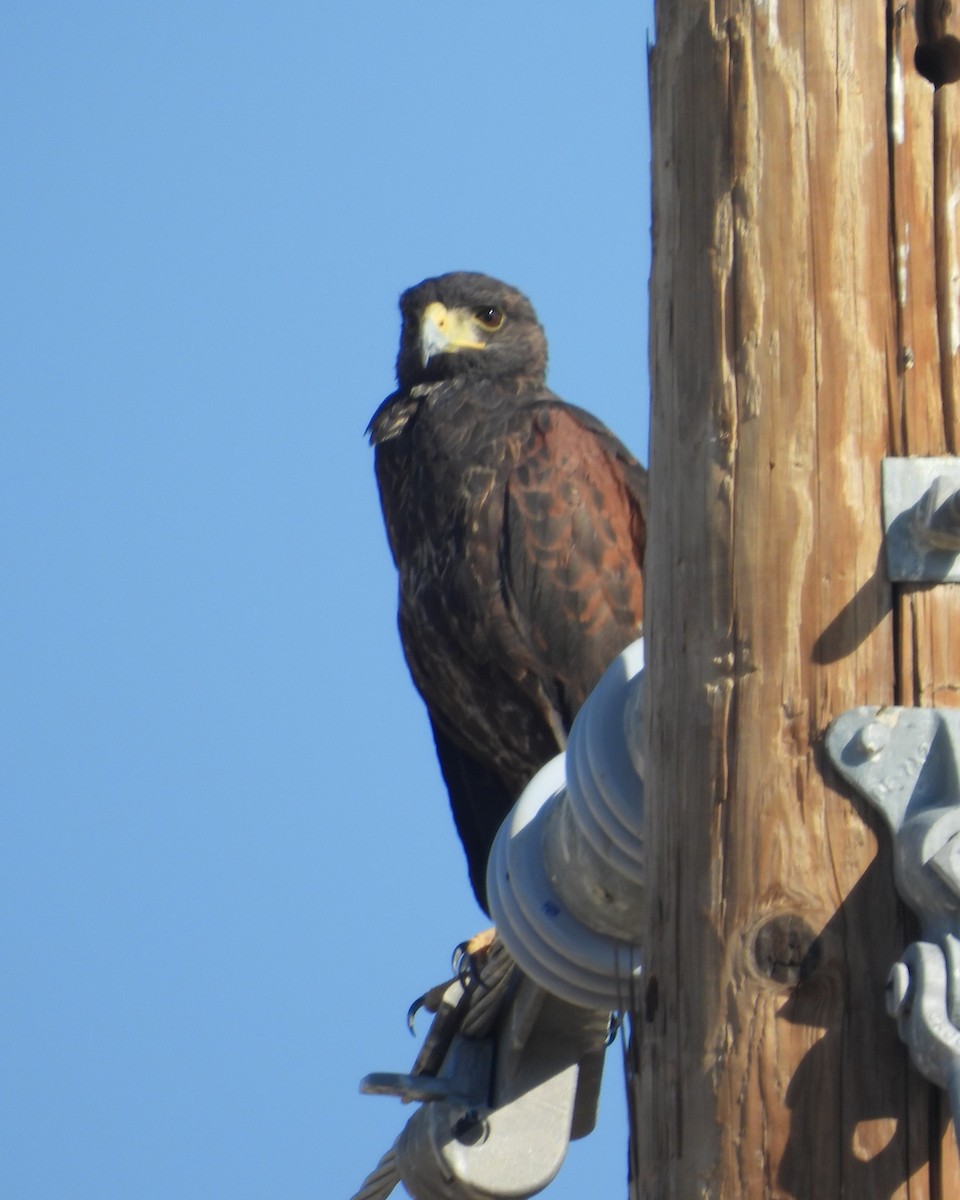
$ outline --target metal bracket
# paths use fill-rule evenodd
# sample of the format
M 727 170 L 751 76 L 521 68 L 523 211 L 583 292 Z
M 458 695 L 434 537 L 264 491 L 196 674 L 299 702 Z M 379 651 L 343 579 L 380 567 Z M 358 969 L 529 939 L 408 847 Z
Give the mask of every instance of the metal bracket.
M 588 1134 L 595 1123 L 601 1071 L 609 1019 L 608 1013 L 587 1011 L 550 995 L 526 977 L 521 976 L 497 1019 L 494 1030 L 478 1037 L 461 1031 L 453 1035 L 437 1076 L 371 1074 L 360 1084 L 363 1092 L 395 1095 L 422 1102 L 401 1133 L 395 1147 L 395 1173 L 416 1200 L 523 1200 L 543 1190 L 561 1168 L 570 1139 Z M 440 1011 L 462 1010 L 464 995 L 462 985 L 455 980 L 446 991 Z M 382 1190 L 357 1193 L 370 1196 L 388 1194 Z
M 948 1090 L 957 1138 L 960 1144 L 960 710 L 895 707 L 862 707 L 845 712 L 830 725 L 825 742 L 827 754 L 841 775 L 883 815 L 893 835 L 895 880 L 900 894 L 920 920 L 923 940 L 910 946 L 891 971 L 887 988 L 887 1005 L 918 1069 L 932 1082 Z
M 892 582 L 960 582 L 960 457 L 888 457 L 882 461 L 883 514 L 888 575 Z

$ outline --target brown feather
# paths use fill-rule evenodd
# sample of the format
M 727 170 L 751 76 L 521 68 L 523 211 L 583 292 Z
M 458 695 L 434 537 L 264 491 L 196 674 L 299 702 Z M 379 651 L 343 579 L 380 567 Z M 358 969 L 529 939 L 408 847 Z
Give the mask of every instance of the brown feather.
M 386 528 L 399 576 L 399 625 L 407 662 L 434 725 L 438 751 L 478 900 L 485 906 L 484 872 L 492 837 L 516 796 L 540 766 L 562 749 L 573 717 L 613 657 L 638 635 L 643 615 L 646 473 L 624 446 L 595 417 L 558 399 L 543 384 L 547 345 L 530 303 L 517 291 L 485 276 L 457 274 L 426 281 L 401 299 L 404 323 L 398 367 L 402 388 L 383 403 L 369 425 Z M 507 314 L 501 331 L 491 335 L 486 349 L 441 355 L 445 362 L 415 371 L 419 314 L 434 299 L 450 306 L 496 305 Z

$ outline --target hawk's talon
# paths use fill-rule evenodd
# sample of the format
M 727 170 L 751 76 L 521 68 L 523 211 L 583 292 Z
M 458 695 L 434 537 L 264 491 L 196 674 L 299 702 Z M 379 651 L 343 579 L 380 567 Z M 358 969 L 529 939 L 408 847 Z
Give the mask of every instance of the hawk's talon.
M 495 927 L 490 927 L 456 946 L 452 958 L 452 968 L 456 977 L 464 988 L 468 990 L 481 985 L 481 970 L 493 944 L 496 934 Z

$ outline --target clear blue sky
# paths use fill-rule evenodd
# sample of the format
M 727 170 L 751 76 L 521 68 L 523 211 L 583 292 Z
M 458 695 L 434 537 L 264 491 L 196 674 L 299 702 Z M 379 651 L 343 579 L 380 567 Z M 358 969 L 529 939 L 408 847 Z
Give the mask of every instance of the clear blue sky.
M 422 707 L 406 675 L 395 628 L 395 587 L 363 427 L 393 382 L 398 292 L 425 276 L 452 269 L 480 269 L 520 286 L 534 300 L 549 335 L 554 390 L 598 414 L 646 458 L 649 157 L 645 66 L 651 2 L 565 6 L 538 0 L 470 7 L 385 3 L 21 3 L 2 16 L 0 456 L 2 714 L 0 874 L 0 1195 L 11 1200 L 188 1200 L 349 1196 L 410 1115 L 397 1101 L 357 1094 L 365 1072 L 408 1069 L 418 1048 L 403 1024 L 408 1002 L 446 974 L 451 947 L 480 927 Z M 610 1058 L 598 1132 L 574 1148 L 549 1200 L 625 1196 L 626 1142 L 618 1047 Z

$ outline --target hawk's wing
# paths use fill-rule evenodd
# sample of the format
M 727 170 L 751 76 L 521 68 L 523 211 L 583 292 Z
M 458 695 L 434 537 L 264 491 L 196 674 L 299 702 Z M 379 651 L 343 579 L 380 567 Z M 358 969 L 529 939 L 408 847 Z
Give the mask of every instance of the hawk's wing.
M 512 418 L 498 443 L 498 471 L 471 476 L 478 483 L 464 558 L 438 589 L 421 580 L 414 604 L 401 606 L 400 629 L 410 669 L 429 711 L 440 762 L 477 897 L 484 902 L 486 862 L 496 830 L 532 774 L 562 748 L 574 716 L 612 659 L 638 636 L 643 614 L 642 562 L 645 545 L 646 472 L 620 442 L 595 418 L 548 395 Z
M 524 649 L 518 657 L 551 701 L 565 730 L 611 660 L 640 633 L 643 614 L 642 564 L 645 550 L 647 474 L 633 456 L 601 423 L 585 411 L 557 402 L 537 406 L 529 433 L 506 482 L 500 553 L 500 583 L 505 613 Z

